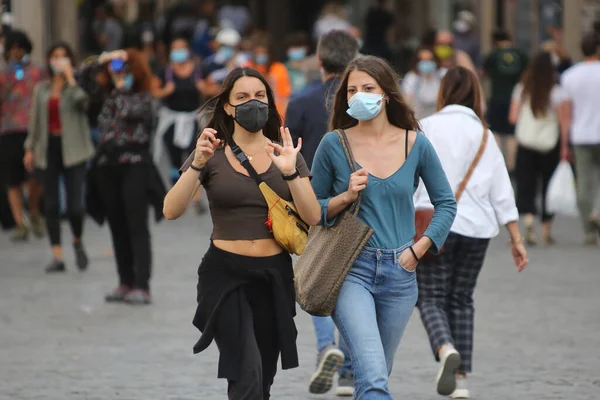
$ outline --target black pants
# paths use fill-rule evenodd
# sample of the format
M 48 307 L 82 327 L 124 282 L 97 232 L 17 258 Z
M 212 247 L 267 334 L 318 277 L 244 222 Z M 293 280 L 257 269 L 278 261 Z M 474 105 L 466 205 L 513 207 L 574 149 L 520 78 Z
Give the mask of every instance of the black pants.
M 276 319 L 273 306 L 273 299 L 271 295 L 271 290 L 267 285 L 260 283 L 245 285 L 244 290 L 248 303 L 241 303 L 246 309 L 242 309 L 242 326 L 246 327 L 242 345 L 243 351 L 240 367 L 241 375 L 237 381 L 228 380 L 228 398 L 233 400 L 270 399 L 270 389 L 273 384 L 277 369 L 279 355 L 278 336 L 275 324 Z M 219 346 L 218 334 L 214 339 Z
M 546 195 L 551 177 L 560 160 L 560 149 L 558 146 L 549 152 L 543 153 L 519 146 L 517 156 L 516 165 L 517 197 L 516 195 L 517 208 L 521 214 L 532 214 L 537 215 L 536 199 L 541 185 L 541 218 L 543 222 L 552 220 L 553 215 L 547 212 L 546 207 Z
M 97 182 L 102 204 L 105 210 L 112 237 L 114 251 L 121 285 L 149 291 L 149 282 L 151 271 L 151 259 L 150 236 L 148 218 L 149 207 L 147 190 L 148 173 L 149 169 L 146 163 L 127 164 L 104 166 L 99 167 L 97 171 Z
M 419 291 L 418 306 L 423 324 L 428 335 L 434 356 L 437 360 L 440 347 L 445 344 L 452 344 L 461 355 L 462 363 L 458 372 L 465 373 L 470 373 L 472 369 L 472 362 L 474 323 L 474 315 L 473 296 L 478 276 L 482 268 L 489 243 L 489 239 L 479 239 L 462 236 L 454 233 L 450 233 L 445 243 L 445 251 L 436 258 L 423 260 L 417 269 L 417 275 Z
M 68 168 L 64 168 L 62 152 L 62 140 L 60 136 L 51 136 L 48 138 L 47 161 L 47 167 L 43 172 L 45 214 L 50 243 L 53 246 L 61 244 L 60 220 L 61 218 L 60 212 L 59 179 L 61 175 L 64 177 L 67 197 L 67 213 L 74 238 L 81 238 L 83 230 L 84 213 L 83 200 L 83 188 L 86 175 L 86 164 L 82 163 Z

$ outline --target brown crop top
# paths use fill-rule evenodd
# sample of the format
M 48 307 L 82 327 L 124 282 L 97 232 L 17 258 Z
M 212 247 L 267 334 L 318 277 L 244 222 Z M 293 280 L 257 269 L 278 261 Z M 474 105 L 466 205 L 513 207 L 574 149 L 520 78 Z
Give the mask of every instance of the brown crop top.
M 220 148 L 202 169 L 199 179 L 201 184 L 206 190 L 213 225 L 212 240 L 248 240 L 271 239 L 273 236 L 266 224 L 268 210 L 266 202 L 255 181 L 250 177 L 235 170 L 227 158 L 224 148 Z M 283 180 L 282 175 L 275 165 L 271 164 L 267 171 L 259 176 L 285 201 L 293 201 L 287 182 Z M 301 177 L 310 177 L 310 172 L 301 154 L 297 155 L 297 168 Z M 187 171 L 194 158 L 194 151 L 180 168 L 180 173 Z

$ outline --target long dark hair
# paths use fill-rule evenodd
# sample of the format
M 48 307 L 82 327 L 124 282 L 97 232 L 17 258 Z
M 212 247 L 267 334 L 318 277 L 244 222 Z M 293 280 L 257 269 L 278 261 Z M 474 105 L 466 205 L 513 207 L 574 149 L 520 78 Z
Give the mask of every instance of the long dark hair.
M 55 74 L 50 65 L 50 59 L 55 51 L 59 49 L 64 49 L 67 57 L 70 61 L 73 68 L 76 69 L 77 65 L 74 53 L 72 49 L 68 43 L 62 41 L 56 43 L 49 48 L 46 54 L 46 64 L 48 73 L 50 77 L 53 77 Z
M 456 66 L 449 69 L 442 80 L 440 86 L 438 97 L 437 109 L 438 111 L 448 105 L 461 105 L 469 108 L 473 110 L 484 126 L 486 126 L 483 115 L 482 102 L 482 94 L 477 77 L 472 71 L 460 66 Z
M 386 112 L 388 120 L 391 124 L 402 129 L 419 130 L 419 124 L 412 109 L 406 104 L 401 94 L 399 84 L 399 77 L 385 60 L 374 56 L 362 56 L 350 62 L 342 77 L 340 85 L 335 95 L 333 111 L 330 122 L 330 130 L 341 129 L 347 129 L 357 125 L 358 121 L 347 114 L 348 104 L 347 92 L 349 76 L 352 71 L 361 71 L 366 73 L 375 79 L 389 100 L 386 106 Z
M 550 53 L 546 52 L 541 52 L 535 56 L 523 77 L 523 86 L 522 99 L 529 99 L 532 111 L 535 117 L 543 117 L 546 113 L 550 104 L 551 96 L 551 91 L 556 83 L 557 77 Z
M 274 142 L 280 142 L 280 134 L 279 130 L 282 125 L 282 119 L 276 107 L 273 93 L 271 88 L 265 78 L 257 71 L 251 68 L 245 67 L 243 68 L 239 67 L 232 70 L 225 79 L 220 93 L 206 102 L 206 104 L 200 109 L 199 114 L 207 110 L 208 123 L 204 126 L 201 124 L 201 129 L 207 128 L 211 128 L 217 131 L 217 138 L 221 139 L 223 145 L 227 144 L 231 144 L 231 140 L 234 130 L 234 119 L 224 111 L 224 106 L 229 103 L 229 98 L 232 90 L 237 80 L 243 77 L 251 77 L 259 79 L 265 85 L 268 100 L 269 110 L 269 118 L 263 130 L 263 134 L 269 139 Z

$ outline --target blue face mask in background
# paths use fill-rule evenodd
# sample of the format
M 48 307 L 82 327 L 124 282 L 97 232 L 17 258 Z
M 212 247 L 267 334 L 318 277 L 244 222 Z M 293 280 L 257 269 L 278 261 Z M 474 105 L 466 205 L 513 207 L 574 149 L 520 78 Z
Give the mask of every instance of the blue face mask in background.
M 266 65 L 268 61 L 268 55 L 266 54 L 257 54 L 255 57 L 255 62 L 259 65 Z
M 363 92 L 358 92 L 351 97 L 348 103 L 349 107 L 346 113 L 353 118 L 360 121 L 370 120 L 376 117 L 382 109 L 383 99 L 383 95 Z
M 235 53 L 234 49 L 232 47 L 226 46 L 221 46 L 217 52 L 215 56 L 215 61 L 220 64 L 223 64 L 231 60 Z
M 124 79 L 124 83 L 123 88 L 130 90 L 132 89 L 134 83 L 134 79 L 132 75 L 133 74 L 127 73 Z
M 417 69 L 420 74 L 424 74 L 425 75 L 433 73 L 437 70 L 437 64 L 432 60 L 422 60 L 417 63 Z
M 305 58 L 306 56 L 306 50 L 303 48 L 297 48 L 293 49 L 289 49 L 287 53 L 287 56 L 290 61 L 299 61 Z
M 189 58 L 189 51 L 186 49 L 175 49 L 171 51 L 170 56 L 170 60 L 175 63 L 182 63 L 188 60 Z

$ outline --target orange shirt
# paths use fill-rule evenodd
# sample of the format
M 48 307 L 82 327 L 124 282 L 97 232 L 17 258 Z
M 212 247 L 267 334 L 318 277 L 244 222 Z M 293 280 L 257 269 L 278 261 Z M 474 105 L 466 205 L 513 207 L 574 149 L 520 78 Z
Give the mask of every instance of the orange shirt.
M 281 116 L 282 120 L 284 119 L 289 99 L 292 93 L 292 87 L 287 68 L 282 62 L 273 62 L 268 72 L 266 66 L 257 65 L 252 61 L 245 66 L 255 69 L 265 76 L 273 91 L 275 98 L 277 108 Z

